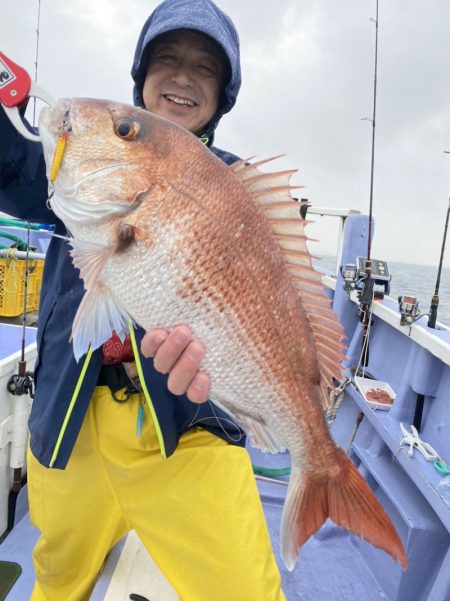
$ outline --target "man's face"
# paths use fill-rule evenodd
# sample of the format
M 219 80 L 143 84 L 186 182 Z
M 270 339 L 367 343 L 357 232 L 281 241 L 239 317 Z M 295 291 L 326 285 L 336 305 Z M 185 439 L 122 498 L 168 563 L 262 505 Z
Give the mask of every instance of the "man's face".
M 221 84 L 224 76 L 224 60 L 221 56 L 221 50 L 212 40 L 196 32 L 177 30 L 163 35 L 156 40 L 152 49 L 148 68 L 143 88 L 143 98 L 145 107 L 152 112 L 177 124 L 196 134 L 200 134 L 217 111 Z

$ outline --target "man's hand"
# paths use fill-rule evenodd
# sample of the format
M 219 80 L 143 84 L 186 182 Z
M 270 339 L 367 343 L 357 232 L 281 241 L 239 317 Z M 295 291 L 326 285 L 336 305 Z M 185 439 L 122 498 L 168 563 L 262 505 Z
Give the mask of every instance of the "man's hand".
M 172 393 L 177 395 L 186 394 L 193 403 L 204 403 L 208 398 L 210 380 L 207 374 L 199 371 L 200 362 L 205 353 L 205 347 L 198 341 L 192 340 L 192 334 L 188 326 L 176 326 L 171 332 L 160 329 L 151 330 L 145 334 L 141 344 L 141 350 L 144 356 L 153 357 L 155 369 L 162 373 L 169 373 L 168 388 Z

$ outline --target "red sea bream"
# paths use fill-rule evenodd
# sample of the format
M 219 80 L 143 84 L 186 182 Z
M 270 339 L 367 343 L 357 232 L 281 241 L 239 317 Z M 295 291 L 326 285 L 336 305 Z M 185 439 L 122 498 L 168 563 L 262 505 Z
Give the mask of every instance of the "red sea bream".
M 264 173 L 256 165 L 240 161 L 229 168 L 189 132 L 144 110 L 108 101 L 77 99 L 59 101 L 53 109 L 42 109 L 39 127 L 50 177 L 57 143 L 63 135 L 67 143 L 55 181 L 51 205 L 72 236 L 73 258 L 87 289 L 73 325 L 73 346 L 77 359 L 109 338 L 113 329 L 123 337 L 131 320 L 147 330 L 157 327 L 170 328 L 178 324 L 188 324 L 207 349 L 201 368 L 211 376 L 211 400 L 241 423 L 255 446 L 270 452 L 290 451 L 292 471 L 282 519 L 281 552 L 287 567 L 293 569 L 301 545 L 329 518 L 390 554 L 406 568 L 406 558 L 402 543 L 390 520 L 347 455 L 332 441 L 323 415 L 333 377 L 341 379 L 342 329 L 323 291 L 320 277 L 312 267 L 298 205 L 290 196 L 289 178 L 292 172 Z

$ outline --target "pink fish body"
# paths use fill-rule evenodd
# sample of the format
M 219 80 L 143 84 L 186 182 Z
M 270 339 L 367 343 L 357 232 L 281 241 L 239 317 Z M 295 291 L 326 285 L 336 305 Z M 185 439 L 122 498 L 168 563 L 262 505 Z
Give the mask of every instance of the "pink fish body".
M 61 101 L 52 109 L 42 110 L 39 128 L 50 174 L 57 138 L 65 133 L 68 141 L 55 183 L 51 206 L 73 236 L 73 259 L 87 288 L 72 329 L 75 357 L 101 345 L 114 331 L 124 336 L 130 319 L 147 330 L 186 323 L 207 348 L 202 367 L 211 377 L 211 399 L 241 423 L 255 446 L 269 452 L 290 451 L 292 470 L 281 526 L 281 553 L 288 568 L 293 569 L 301 545 L 329 518 L 392 555 L 406 567 L 404 548 L 390 520 L 349 458 L 331 439 L 323 414 L 333 376 L 340 379 L 343 333 L 311 263 L 298 204 L 290 197 L 289 172 L 263 174 L 256 165 L 240 162 L 228 168 L 189 132 L 144 110 L 107 101 L 78 99 Z

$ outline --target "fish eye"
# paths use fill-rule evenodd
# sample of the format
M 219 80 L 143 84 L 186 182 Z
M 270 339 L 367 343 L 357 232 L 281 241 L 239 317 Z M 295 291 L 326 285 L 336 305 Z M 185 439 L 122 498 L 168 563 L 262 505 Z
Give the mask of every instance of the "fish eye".
M 124 140 L 130 140 L 134 139 L 140 130 L 140 126 L 138 122 L 132 119 L 127 117 L 123 117 L 118 119 L 114 124 L 114 131 L 116 135 Z

